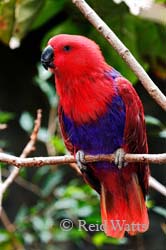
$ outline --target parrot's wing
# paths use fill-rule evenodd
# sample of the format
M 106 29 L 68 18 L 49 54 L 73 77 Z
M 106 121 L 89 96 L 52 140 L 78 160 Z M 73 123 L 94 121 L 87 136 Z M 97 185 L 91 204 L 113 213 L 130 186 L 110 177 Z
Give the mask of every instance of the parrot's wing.
M 133 153 L 148 153 L 148 147 L 147 143 L 146 130 L 144 118 L 144 113 L 142 104 L 135 90 L 132 86 L 131 83 L 124 78 L 119 76 L 116 80 L 118 92 L 122 99 L 125 104 L 126 112 L 126 118 L 124 134 L 124 148 L 126 152 Z M 138 175 L 139 181 L 143 189 L 144 195 L 147 193 L 148 185 L 149 168 L 148 164 L 139 164 L 139 170 Z
M 73 155 L 75 155 L 78 150 L 71 142 L 70 137 L 68 133 L 65 128 L 63 108 L 62 108 L 60 104 L 58 108 L 58 113 L 60 125 L 61 131 L 65 145 L 69 152 Z M 99 193 L 100 193 L 100 184 L 99 180 L 95 177 L 92 170 L 90 166 L 88 166 L 86 171 L 82 172 L 82 175 L 85 181 L 94 189 Z
M 146 130 L 144 118 L 144 113 L 143 109 L 142 104 L 135 90 L 132 86 L 129 81 L 122 77 L 120 77 L 116 79 L 118 88 L 118 92 L 122 99 L 125 104 L 126 112 L 126 118 L 124 135 L 126 150 L 131 153 L 148 153 L 147 139 L 146 136 Z
M 62 135 L 65 145 L 68 150 L 71 154 L 74 154 L 75 152 L 74 147 L 71 142 L 70 139 L 70 137 L 69 136 L 65 130 L 63 118 L 63 110 L 61 106 L 62 105 L 59 105 L 58 110 L 59 121 Z

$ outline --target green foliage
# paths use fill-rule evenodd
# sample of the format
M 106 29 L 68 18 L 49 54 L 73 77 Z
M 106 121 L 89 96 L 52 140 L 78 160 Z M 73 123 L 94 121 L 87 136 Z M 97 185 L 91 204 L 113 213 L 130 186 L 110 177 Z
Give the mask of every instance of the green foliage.
M 99 203 L 96 193 L 92 189 L 86 185 L 81 184 L 79 180 L 72 180 L 68 182 L 68 185 L 62 185 L 62 169 L 58 169 L 54 176 L 59 181 L 55 181 L 54 185 L 50 188 L 48 194 L 44 193 L 42 200 L 38 202 L 35 206 L 30 209 L 24 206 L 21 207 L 19 211 L 15 220 L 18 229 L 17 234 L 22 243 L 28 245 L 28 247 L 33 248 L 34 244 L 38 242 L 39 245 L 43 244 L 44 249 L 50 249 L 63 242 L 66 243 L 70 240 L 74 245 L 81 246 L 79 245 L 86 246 L 86 239 L 91 242 L 98 247 L 107 244 L 124 244 L 127 242 L 126 239 L 118 240 L 106 237 L 102 232 L 93 233 L 90 237 L 88 231 L 78 228 L 79 219 L 84 219 L 88 225 L 90 223 L 97 223 L 100 224 Z M 61 223 L 64 218 L 72 221 L 74 227 L 70 230 L 65 230 L 61 227 Z M 93 218 L 91 222 L 87 222 L 89 217 Z M 8 233 L 5 237 L 6 240 L 9 240 Z M 47 175 L 50 176 L 48 172 L 47 171 Z M 50 201 L 48 203 L 48 196 Z
M 146 201 L 146 205 L 148 209 L 150 209 L 154 207 L 155 205 L 154 201 L 149 199 L 147 200 Z
M 42 44 L 42 48 L 45 46 L 49 38 L 59 33 L 80 34 L 84 35 L 96 40 L 101 46 L 107 60 L 111 64 L 116 68 L 133 83 L 136 82 L 137 78 L 123 61 L 111 47 L 86 20 L 74 6 L 71 1 L 65 0 L 45 0 L 39 1 L 35 0 L 17 1 L 12 0 L 8 1 L 3 0 L 0 4 L 0 11 L 1 15 L 0 24 L 0 40 L 8 44 L 11 38 L 12 37 L 16 37 L 20 40 L 31 30 L 38 28 L 44 24 L 53 17 L 60 13 L 64 14 L 66 16 L 63 21 L 54 25 L 48 32 L 43 39 Z M 164 76 L 165 69 L 162 65 L 159 69 L 156 65 L 158 60 L 165 61 L 166 55 L 163 51 L 165 50 L 164 46 L 166 38 L 166 31 L 164 26 L 155 23 L 151 21 L 144 20 L 131 14 L 125 4 L 116 4 L 112 1 L 108 1 L 104 0 L 100 1 L 95 1 L 89 0 L 88 2 L 95 10 L 113 30 L 124 43 L 131 51 L 136 58 L 143 66 L 148 71 L 150 64 L 159 74 L 160 70 Z M 157 1 L 162 3 L 165 1 Z
M 34 119 L 30 113 L 26 111 L 24 111 L 21 115 L 19 121 L 20 125 L 26 132 L 30 133 L 32 131 L 34 124 Z
M 49 103 L 50 107 L 56 107 L 58 102 L 58 100 L 55 92 L 55 88 L 49 81 L 49 77 L 50 79 L 51 73 L 48 71 L 44 70 L 41 64 L 38 64 L 37 69 L 38 69 L 38 73 L 35 77 L 35 82 L 40 89 L 46 96 Z
M 121 239 L 109 238 L 101 232 L 96 233 L 93 237 L 92 240 L 92 241 L 95 246 L 100 247 L 104 245 L 102 244 L 112 244 L 114 245 L 125 244 L 127 243 L 127 239 L 125 238 Z
M 155 0 L 156 3 L 164 3 L 162 4 L 166 3 L 166 0 Z
M 166 31 L 165 27 L 148 21 L 144 22 L 142 21 L 137 23 L 137 29 L 138 37 L 140 37 L 138 44 L 138 49 L 141 55 L 149 59 L 148 60 L 149 64 L 156 68 L 156 72 L 158 68 L 157 65 L 157 60 L 160 59 L 161 61 L 161 66 L 163 61 L 163 63 L 164 63 L 166 59 L 166 55 L 164 52 L 163 54 L 164 48 L 163 49 L 164 40 L 166 40 Z M 142 35 L 142 34 L 146 34 L 147 35 Z
M 7 123 L 13 119 L 14 119 L 14 115 L 15 117 L 14 113 L 4 111 L 0 111 L 0 125 L 3 124 L 6 126 Z M 8 142 L 5 140 L 0 139 L 0 148 L 5 148 L 7 146 Z M 0 167 L 4 165 L 2 164 L 1 162 Z
M 146 117 L 145 115 L 145 120 L 148 127 L 150 127 L 150 134 L 151 136 L 155 136 L 163 138 L 166 138 L 166 124 L 164 124 L 158 119 L 152 116 L 148 115 Z
M 16 37 L 20 40 L 23 38 L 29 29 L 35 18 L 42 6 L 44 2 L 44 0 L 40 1 L 34 0 L 23 0 L 17 1 L 13 0 L 7 1 L 3 0 L 0 4 L 1 22 L 2 27 L 0 30 L 0 37 L 3 42 L 8 43 L 9 43 L 11 37 Z
M 10 0 L 12 1 L 1 1 L 0 4 L 0 38 L 3 42 L 8 44 L 12 35 L 13 25 L 14 10 L 15 4 L 15 0 Z
M 64 4 L 66 0 L 45 0 L 43 5 L 33 24 L 32 27 L 32 29 L 40 27 L 42 25 L 61 11 L 64 6 Z
M 104 20 L 112 29 L 130 50 L 136 58 L 142 65 L 148 71 L 150 65 L 154 64 L 154 62 L 160 58 L 162 61 L 166 59 L 165 53 L 163 53 L 164 49 L 164 42 L 166 38 L 166 32 L 164 27 L 160 25 L 146 20 L 140 19 L 139 17 L 133 16 L 129 13 L 125 5 L 119 5 L 115 4 L 111 1 L 99 1 L 89 1 L 91 5 Z M 46 45 L 47 41 L 53 36 L 60 33 L 79 34 L 87 36 L 95 40 L 101 47 L 107 61 L 116 68 L 127 78 L 133 83 L 135 83 L 137 79 L 135 75 L 124 62 L 117 53 L 93 27 L 83 18 L 68 4 L 69 11 L 73 12 L 75 14 L 70 16 L 70 17 L 54 27 L 47 33 L 43 39 L 42 44 L 42 48 Z
M 14 234 L 10 233 L 3 229 L 0 229 L 0 250 L 11 250 L 16 249 L 23 250 L 23 247 L 19 237 L 18 234 L 12 235 Z
M 44 182 L 42 186 L 42 195 L 45 197 L 49 196 L 50 194 L 54 189 L 57 185 L 58 184 L 62 181 L 63 173 L 60 171 L 56 171 L 51 174 L 50 173 L 44 176 Z
M 62 138 L 56 135 L 51 138 L 51 142 L 54 147 L 54 149 L 55 147 L 57 152 L 60 156 L 60 154 L 64 154 L 65 152 L 65 146 L 62 140 Z
M 0 3 L 0 15 L 1 13 L 0 25 L 1 29 L 0 30 L 0 39 L 4 42 L 8 44 L 11 38 L 11 37 L 15 37 L 19 40 L 21 40 L 27 33 L 30 29 L 33 29 L 39 27 L 52 17 L 56 15 L 62 8 L 64 4 L 65 0 L 59 0 L 61 1 L 56 0 L 52 1 L 53 0 L 23 0 L 19 1 L 11 0 L 7 1 L 3 0 Z
M 160 120 L 152 116 L 148 115 L 145 117 L 146 124 L 157 126 L 157 127 L 162 128 L 163 126 L 163 125 Z
M 165 218 L 166 218 L 166 209 L 162 207 L 156 206 L 153 208 L 153 212 L 154 211 L 158 214 Z
M 14 118 L 14 114 L 10 112 L 8 112 L 0 111 L 0 124 L 8 123 L 8 122 Z

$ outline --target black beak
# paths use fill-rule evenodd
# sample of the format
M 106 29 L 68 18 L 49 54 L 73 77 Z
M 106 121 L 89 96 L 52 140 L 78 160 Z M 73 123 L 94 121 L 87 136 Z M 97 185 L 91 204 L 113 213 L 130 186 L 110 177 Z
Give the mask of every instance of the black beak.
M 41 62 L 43 66 L 46 70 L 49 68 L 54 68 L 53 59 L 54 55 L 54 51 L 52 47 L 49 45 L 44 49 L 44 50 L 41 55 Z

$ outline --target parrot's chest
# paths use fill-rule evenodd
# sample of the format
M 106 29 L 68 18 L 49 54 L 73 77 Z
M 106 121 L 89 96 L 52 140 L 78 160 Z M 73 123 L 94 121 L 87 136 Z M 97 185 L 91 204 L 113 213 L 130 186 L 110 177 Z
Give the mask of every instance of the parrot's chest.
M 119 96 L 113 98 L 111 103 L 108 107 L 107 112 L 94 121 L 90 121 L 86 123 L 82 124 L 78 124 L 76 123 L 63 113 L 62 116 L 64 128 L 68 138 L 74 147 L 76 151 L 83 150 L 85 153 L 94 155 L 99 154 L 105 154 L 114 152 L 115 150 L 123 145 L 123 139 L 125 123 L 125 108 L 124 104 L 122 100 Z

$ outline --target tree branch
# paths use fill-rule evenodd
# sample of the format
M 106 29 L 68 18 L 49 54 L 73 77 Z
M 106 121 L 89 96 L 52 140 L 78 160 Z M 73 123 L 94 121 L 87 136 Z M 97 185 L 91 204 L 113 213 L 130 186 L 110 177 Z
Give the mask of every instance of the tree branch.
M 69 164 L 75 164 L 74 168 L 78 173 L 81 171 L 77 170 L 75 157 L 70 155 L 59 156 L 49 157 L 40 157 L 26 158 L 22 158 L 7 154 L 3 153 L 0 153 L 0 162 L 1 162 L 14 165 L 18 167 L 41 167 L 45 165 Z M 124 158 L 125 162 L 136 162 L 149 163 L 162 164 L 166 163 L 166 153 L 161 153 L 163 154 L 126 154 Z M 115 154 L 101 155 L 103 154 L 99 155 L 95 155 L 97 156 L 90 155 L 86 155 L 85 158 L 86 162 L 108 161 L 113 162 L 114 162 L 115 158 Z M 165 196 L 166 196 L 166 187 L 165 187 L 152 177 L 150 177 L 149 181 L 149 185 L 156 190 Z M 18 169 L 19 172 L 19 168 L 15 168 Z M 4 187 L 7 188 L 7 186 Z
M 22 158 L 18 157 L 4 153 L 0 153 L 0 162 L 11 164 L 18 167 L 41 167 L 45 165 L 49 165 L 64 164 L 76 163 L 75 157 L 71 155 L 58 156 L 46 157 L 42 157 Z M 136 162 L 149 163 L 162 164 L 166 163 L 166 153 L 161 153 L 163 154 L 126 154 L 124 158 L 125 162 Z M 85 158 L 86 162 L 109 161 L 112 162 L 116 159 L 114 154 L 110 154 L 106 155 L 102 154 L 100 155 L 86 155 Z
M 15 225 L 11 223 L 4 209 L 2 209 L 1 212 L 1 220 L 3 224 L 7 231 L 11 233 L 15 231 L 16 229 Z
M 19 158 L 18 156 L 17 158 L 21 159 L 27 157 L 31 152 L 35 150 L 35 145 L 37 138 L 38 132 L 40 128 L 41 123 L 41 119 L 42 115 L 41 114 L 41 110 L 37 110 L 37 119 L 36 117 L 34 128 L 32 133 L 30 137 L 30 141 L 27 144 L 23 150 L 23 151 Z M 14 167 L 12 171 L 5 181 L 0 183 L 0 214 L 1 216 L 2 207 L 2 203 L 3 195 L 4 193 L 14 180 L 18 175 L 20 170 L 20 168 Z M 11 161 L 7 163 L 9 163 L 10 164 L 16 166 L 12 161 Z
M 28 181 L 22 177 L 20 176 L 16 176 L 18 177 L 14 179 L 15 183 L 16 183 L 23 188 L 31 192 L 40 197 L 42 196 L 41 193 L 40 188 L 36 185 Z M 9 175 L 9 171 L 3 168 L 2 175 L 3 177 L 7 178 Z
M 83 0 L 72 0 L 73 4 L 75 4 L 85 17 L 107 40 L 118 53 L 121 57 L 128 65 L 138 78 L 141 82 L 144 87 L 155 101 L 166 111 L 166 97 L 159 89 L 150 78 L 143 68 L 137 61 L 130 51 L 129 50 L 120 40 L 110 28 L 104 22 L 88 4 Z
M 163 195 L 166 196 L 166 187 L 164 186 L 154 178 L 151 176 L 150 175 L 149 182 L 149 186 L 157 191 Z

